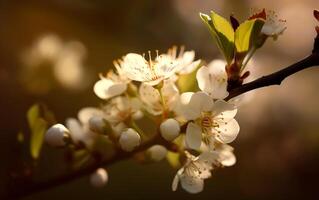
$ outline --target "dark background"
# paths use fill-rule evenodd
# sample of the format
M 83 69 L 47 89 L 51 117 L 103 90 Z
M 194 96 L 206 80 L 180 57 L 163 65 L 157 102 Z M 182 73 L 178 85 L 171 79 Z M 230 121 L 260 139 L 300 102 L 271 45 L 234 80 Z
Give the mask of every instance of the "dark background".
M 0 5 L 0 147 L 1 158 L 0 167 L 1 173 L 0 186 L 3 193 L 7 175 L 13 170 L 23 168 L 22 160 L 28 160 L 28 148 L 20 145 L 16 142 L 16 136 L 19 131 L 27 132 L 26 111 L 34 102 L 43 102 L 54 112 L 58 121 L 62 122 L 68 117 L 76 116 L 77 112 L 81 107 L 98 105 L 100 101 L 94 94 L 92 88 L 94 83 L 98 78 L 97 74 L 106 71 L 112 67 L 112 61 L 129 52 L 141 53 L 157 49 L 163 52 L 173 45 L 185 45 L 187 49 L 195 49 L 197 57 L 209 61 L 220 56 L 206 29 L 198 16 L 199 12 L 208 12 L 213 9 L 226 17 L 233 13 L 242 21 L 248 16 L 251 8 L 263 8 L 274 9 L 280 17 L 287 20 L 287 31 L 275 42 L 269 40 L 264 48 L 257 53 L 250 68 L 253 73 L 252 78 L 256 78 L 264 74 L 270 73 L 302 58 L 310 52 L 315 34 L 314 28 L 315 22 L 312 16 L 313 9 L 318 9 L 318 0 L 278 0 L 274 1 L 260 0 L 228 0 L 224 1 L 200 0 L 121 0 L 113 1 L 91 0 L 57 0 L 35 1 L 1 0 Z M 249 93 L 244 104 L 240 108 L 237 118 L 241 126 L 240 135 L 233 144 L 238 161 L 234 167 L 217 170 L 211 179 L 205 181 L 205 191 L 196 195 L 191 195 L 180 189 L 176 192 L 171 192 L 171 183 L 176 171 L 165 162 L 144 166 L 132 161 L 118 163 L 108 168 L 110 180 L 104 189 L 93 189 L 88 182 L 88 177 L 31 196 L 25 199 L 162 199 L 166 198 L 199 199 L 319 199 L 318 183 L 319 175 L 319 115 L 318 69 L 314 68 L 299 73 L 285 80 L 282 86 L 274 86 Z M 22 56 L 31 49 L 38 39 L 49 34 L 55 34 L 65 43 L 75 40 L 82 43 L 86 53 L 80 67 L 83 75 L 78 83 L 78 87 L 68 87 L 57 81 L 51 70 L 43 71 L 39 68 L 29 68 Z M 62 151 L 57 151 L 45 146 L 38 164 L 36 175 L 42 178 L 62 173 L 63 160 L 61 156 Z

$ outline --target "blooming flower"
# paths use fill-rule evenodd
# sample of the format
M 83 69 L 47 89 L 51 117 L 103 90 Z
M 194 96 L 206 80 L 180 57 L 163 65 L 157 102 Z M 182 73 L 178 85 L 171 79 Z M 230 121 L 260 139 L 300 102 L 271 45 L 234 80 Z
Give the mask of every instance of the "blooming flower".
M 94 86 L 94 91 L 97 96 L 102 99 L 108 99 L 121 94 L 126 91 L 127 87 L 127 85 L 130 81 L 129 80 L 125 75 L 122 69 L 123 64 L 124 65 L 122 60 L 117 61 L 114 61 L 114 65 L 116 68 L 117 73 L 112 72 L 114 71 L 109 71 L 106 77 L 101 76 L 100 79 L 102 80 L 97 81 Z
M 172 185 L 172 190 L 176 192 L 178 184 L 180 181 L 181 183 L 182 188 L 191 193 L 198 193 L 202 191 L 204 186 L 204 179 L 211 177 L 211 171 L 213 168 L 213 163 L 216 162 L 216 154 L 208 151 L 204 152 L 197 157 L 194 156 L 185 151 L 185 153 L 187 157 L 186 163 L 184 165 L 181 169 L 179 169 L 175 177 L 174 178 Z
M 285 25 L 287 20 L 279 19 L 275 12 L 271 10 L 267 10 L 267 12 L 264 8 L 262 11 L 257 12 L 250 17 L 250 19 L 257 18 L 263 18 L 265 21 L 265 23 L 262 28 L 261 33 L 262 33 L 267 36 L 272 38 L 275 39 L 285 31 L 287 27 Z
M 184 53 L 184 47 L 181 47 L 180 50 L 179 54 L 177 56 L 177 48 L 178 47 L 174 46 L 173 47 L 169 49 L 166 55 L 172 57 L 170 58 L 174 60 L 177 62 L 176 73 L 179 74 L 183 75 L 184 74 L 188 74 L 194 71 L 198 66 L 200 64 L 201 60 L 198 60 L 194 61 L 195 57 L 195 52 L 193 51 L 185 51 Z
M 160 89 L 162 94 L 156 89 L 153 87 L 147 84 L 141 84 L 139 90 L 140 98 L 142 102 L 145 109 L 150 113 L 154 115 L 158 115 L 162 113 L 164 111 L 169 111 L 173 110 L 174 107 L 177 102 L 179 94 L 179 92 L 177 88 L 173 82 L 171 81 L 164 81 L 163 87 Z
M 180 103 L 176 111 L 180 115 L 181 115 L 187 120 L 192 120 L 188 123 L 186 131 L 186 142 L 187 146 L 193 149 L 199 149 L 201 145 L 201 141 L 213 148 L 214 142 L 217 141 L 223 143 L 229 143 L 233 141 L 237 136 L 239 131 L 239 126 L 237 122 L 234 118 L 238 110 L 233 105 L 226 102 L 222 100 L 218 100 L 214 102 L 210 96 L 203 92 L 199 92 L 195 93 L 188 92 L 181 95 Z
M 226 63 L 225 61 L 217 59 L 218 60 L 214 60 L 207 66 L 203 66 L 197 71 L 196 78 L 200 89 L 211 96 L 212 98 L 217 99 L 222 99 L 228 96 L 227 87 L 227 74 L 225 69 Z
M 140 116 L 139 112 L 141 107 L 141 102 L 136 98 L 132 98 L 119 96 L 111 100 L 109 104 L 105 105 L 102 109 L 105 116 L 105 119 L 110 123 L 114 125 L 118 124 L 127 120 L 131 117 L 135 118 L 134 117 L 134 115 Z
M 127 54 L 123 59 L 123 71 L 129 79 L 137 81 L 146 83 L 152 85 L 156 85 L 162 81 L 162 80 L 167 79 L 174 75 L 177 65 L 176 61 L 168 56 L 157 55 L 156 59 L 152 60 L 150 52 L 149 53 L 149 61 L 145 60 L 145 58 L 139 54 L 131 53 Z

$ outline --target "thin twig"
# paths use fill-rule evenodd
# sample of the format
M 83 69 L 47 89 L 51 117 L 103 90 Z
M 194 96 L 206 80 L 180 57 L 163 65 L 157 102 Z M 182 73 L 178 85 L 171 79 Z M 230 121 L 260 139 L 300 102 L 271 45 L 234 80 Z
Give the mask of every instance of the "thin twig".
M 314 53 L 304 59 L 285 68 L 269 75 L 265 76 L 262 77 L 251 82 L 244 84 L 243 85 L 230 90 L 229 92 L 229 96 L 225 98 L 225 100 L 229 100 L 244 93 L 260 88 L 273 85 L 280 85 L 283 80 L 289 76 L 307 68 L 319 65 L 319 55 L 318 53 Z

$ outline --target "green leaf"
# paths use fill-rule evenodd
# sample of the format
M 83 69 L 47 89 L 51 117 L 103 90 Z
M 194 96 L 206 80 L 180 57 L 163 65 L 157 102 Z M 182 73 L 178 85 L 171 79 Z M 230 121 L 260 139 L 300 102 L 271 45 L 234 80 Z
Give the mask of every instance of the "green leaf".
M 264 24 L 264 21 L 259 19 L 254 19 L 252 20 L 248 20 L 241 24 L 240 25 L 237 29 L 235 33 L 235 41 L 236 53 L 244 54 L 247 53 L 254 44 L 256 40 L 259 35 L 262 28 Z
M 47 122 L 41 118 L 37 118 L 39 119 L 36 119 L 35 123 L 31 129 L 31 135 L 30 146 L 30 150 L 32 158 L 36 159 L 38 158 L 42 147 L 44 135 L 46 130 L 47 130 Z
M 230 23 L 224 18 L 212 11 L 210 16 L 200 13 L 201 18 L 207 26 L 208 27 L 213 39 L 220 50 L 224 56 L 228 64 L 230 64 L 233 58 L 234 54 L 234 31 Z
M 30 152 L 33 159 L 37 159 L 39 156 L 42 147 L 44 135 L 46 130 L 47 130 L 48 123 L 40 116 L 40 107 L 38 104 L 34 104 L 36 105 L 31 106 L 29 110 L 27 112 L 27 118 L 29 126 L 31 132 L 30 145 Z
M 192 73 L 181 75 L 180 75 L 178 80 L 177 83 L 178 88 L 181 93 L 186 92 L 193 91 L 197 91 L 199 90 L 196 78 L 196 75 L 197 71 L 201 65 L 202 64 L 199 64 L 196 69 Z
M 40 106 L 37 104 L 35 104 L 31 106 L 27 112 L 27 118 L 29 125 L 30 129 L 31 128 L 36 124 L 36 122 L 40 115 Z

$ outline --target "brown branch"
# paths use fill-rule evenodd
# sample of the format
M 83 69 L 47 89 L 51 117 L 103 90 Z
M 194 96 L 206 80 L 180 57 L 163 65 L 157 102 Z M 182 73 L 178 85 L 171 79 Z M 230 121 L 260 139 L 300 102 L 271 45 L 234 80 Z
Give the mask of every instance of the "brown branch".
M 82 169 L 66 174 L 64 174 L 48 180 L 30 183 L 25 185 L 13 185 L 13 187 L 10 187 L 8 192 L 6 195 L 6 199 L 17 199 L 31 195 L 35 193 L 47 190 L 67 183 L 92 173 L 99 167 L 108 166 L 122 160 L 128 159 L 132 157 L 136 153 L 144 151 L 155 144 L 160 144 L 164 146 L 173 151 L 175 150 L 173 144 L 165 140 L 161 137 L 158 132 L 154 137 L 151 138 L 131 152 L 127 152 L 120 150 L 116 153 L 109 159 L 97 162 Z
M 235 88 L 230 89 L 229 94 L 229 96 L 225 98 L 226 101 L 231 99 L 244 93 L 260 88 L 273 85 L 280 85 L 283 80 L 289 76 L 294 74 L 302 70 L 315 66 L 319 66 L 319 37 L 318 35 L 315 39 L 315 41 L 314 48 L 311 55 L 283 69 L 271 74 L 242 85 Z

